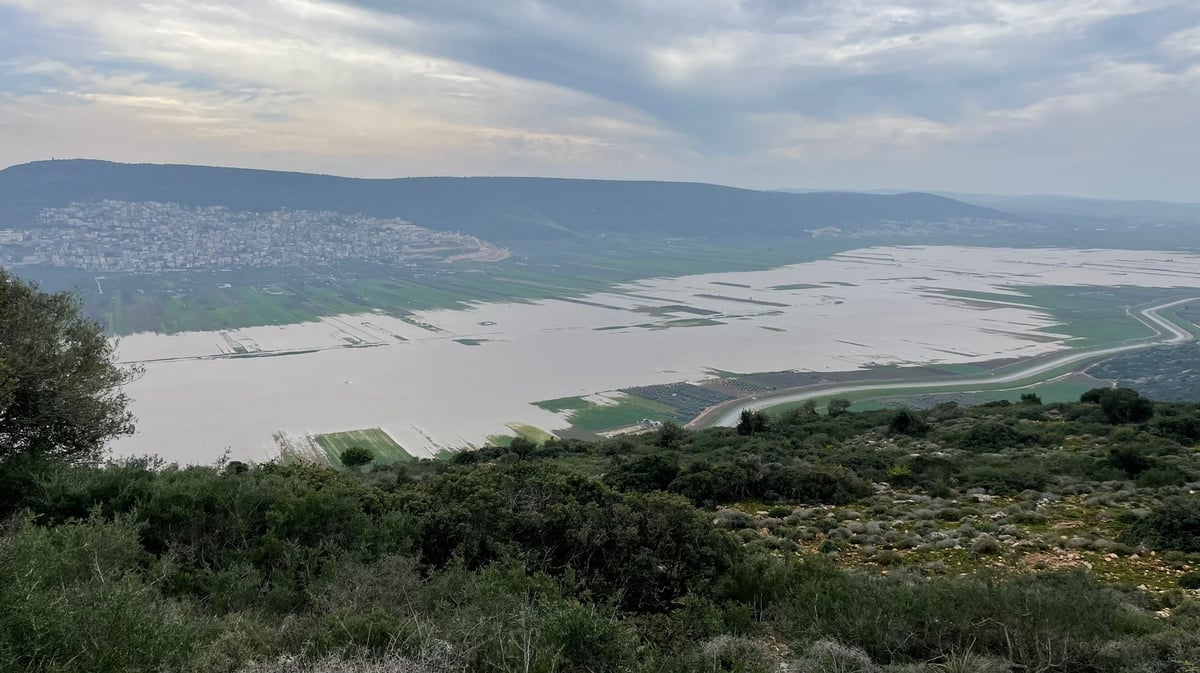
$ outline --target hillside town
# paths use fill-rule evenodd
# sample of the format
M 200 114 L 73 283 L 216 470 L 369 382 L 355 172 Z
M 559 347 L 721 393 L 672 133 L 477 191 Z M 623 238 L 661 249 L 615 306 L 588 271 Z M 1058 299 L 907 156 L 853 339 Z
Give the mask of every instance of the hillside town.
M 323 211 L 278 210 L 265 213 L 236 211 L 221 207 L 188 207 L 173 203 L 105 201 L 43 210 L 27 229 L 0 229 L 0 266 L 14 267 L 40 265 L 100 272 L 154 273 L 168 271 L 335 265 L 354 262 L 399 265 L 435 261 L 496 261 L 507 257 L 507 251 L 473 236 L 427 229 L 400 219 L 385 219 Z

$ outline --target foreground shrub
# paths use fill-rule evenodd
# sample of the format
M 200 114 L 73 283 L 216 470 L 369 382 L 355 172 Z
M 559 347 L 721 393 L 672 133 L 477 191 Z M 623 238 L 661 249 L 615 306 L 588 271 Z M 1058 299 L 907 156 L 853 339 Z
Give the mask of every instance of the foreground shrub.
M 449 647 L 434 648 L 415 657 L 394 653 L 375 658 L 335 656 L 318 659 L 302 659 L 294 657 L 282 657 L 274 661 L 256 663 L 240 669 L 239 673 L 456 673 L 467 670 Z
M 1154 618 L 1131 612 L 1116 594 L 1082 573 L 1055 573 L 1004 579 L 946 577 L 926 580 L 903 572 L 888 577 L 840 571 L 821 561 L 793 564 L 784 595 L 770 609 L 771 620 L 781 632 L 796 641 L 830 639 L 864 649 L 877 663 L 930 662 L 950 652 L 973 651 L 985 656 L 999 657 L 1032 670 L 1093 671 L 1100 650 L 1110 641 L 1155 630 Z
M 142 567 L 147 560 L 139 545 L 137 527 L 127 520 L 108 522 L 95 520 L 74 522 L 52 529 L 37 528 L 27 521 L 0 543 L 0 671 L 25 671 L 152 672 L 181 669 L 192 653 L 216 636 L 213 622 L 198 615 L 192 606 L 162 597 Z
M 1168 499 L 1148 515 L 1132 522 L 1126 540 L 1132 544 L 1145 544 L 1155 549 L 1188 552 L 1200 552 L 1200 496 L 1181 496 Z
M 712 671 L 735 673 L 775 673 L 779 670 L 780 664 L 778 657 L 764 644 L 748 638 L 726 635 L 721 635 L 704 643 L 702 649 L 706 662 Z
M 861 649 L 828 640 L 823 640 L 815 643 L 805 652 L 804 656 L 792 663 L 788 673 L 882 673 L 882 669 L 872 661 L 869 655 Z

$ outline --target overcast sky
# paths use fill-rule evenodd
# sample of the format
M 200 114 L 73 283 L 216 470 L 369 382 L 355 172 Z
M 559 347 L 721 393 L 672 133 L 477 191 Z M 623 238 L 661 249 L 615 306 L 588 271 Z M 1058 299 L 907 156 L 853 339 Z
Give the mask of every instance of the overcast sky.
M 371 177 L 419 175 L 533 175 L 700 180 L 751 187 L 896 188 L 1200 200 L 1200 0 L 953 0 L 641 0 L 0 0 L 0 165 L 57 157 L 262 167 Z

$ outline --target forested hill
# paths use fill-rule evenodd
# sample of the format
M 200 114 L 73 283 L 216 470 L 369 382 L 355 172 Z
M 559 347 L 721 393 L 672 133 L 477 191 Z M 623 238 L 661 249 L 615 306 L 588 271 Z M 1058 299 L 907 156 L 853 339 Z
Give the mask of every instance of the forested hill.
M 176 165 L 122 164 L 88 160 L 34 162 L 0 171 L 0 228 L 22 228 L 43 208 L 103 200 L 172 202 L 190 206 L 222 206 L 237 210 L 259 212 L 279 209 L 328 210 L 384 217 L 400 217 L 429 228 L 469 233 L 493 240 L 532 240 L 615 234 L 643 234 L 659 236 L 780 236 L 826 227 L 868 228 L 885 221 L 940 222 L 963 219 L 1013 221 L 1020 219 L 1003 212 L 929 194 L 789 193 L 757 191 L 697 183 L 530 178 L 446 177 L 388 179 L 358 179 L 297 173 Z

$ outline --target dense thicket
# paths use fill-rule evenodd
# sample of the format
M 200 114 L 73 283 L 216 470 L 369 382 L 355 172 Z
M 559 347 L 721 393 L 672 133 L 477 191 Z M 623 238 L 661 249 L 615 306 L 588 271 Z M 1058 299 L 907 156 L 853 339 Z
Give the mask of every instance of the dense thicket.
M 1040 488 L 1065 493 L 1113 482 L 1167 495 L 1160 506 L 1125 523 L 1127 542 L 1177 554 L 1196 549 L 1198 498 L 1174 484 L 1196 479 L 1195 405 L 1153 405 L 1153 415 L 1137 423 L 1112 423 L 1098 402 L 1051 406 L 1030 401 L 969 409 L 818 414 L 811 409 L 750 422 L 750 430 L 679 431 L 599 443 L 568 441 L 465 453 L 453 458 L 351 473 L 310 466 L 173 467 L 138 461 L 102 466 L 56 465 L 28 478 L 0 543 L 0 671 L 290 671 L 313 670 L 510 671 L 753 671 L 920 670 L 959 664 L 959 670 L 1183 671 L 1200 657 L 1200 609 L 1187 597 L 1105 586 L 1079 571 L 1015 574 L 940 575 L 893 564 L 888 573 L 838 569 L 821 554 L 796 554 L 732 520 L 743 513 L 706 509 L 717 504 L 774 502 L 782 517 L 796 506 L 880 501 L 878 493 L 1016 492 Z M 972 545 L 975 554 L 991 554 L 986 534 Z M 841 548 L 832 532 L 822 549 L 833 555 Z M 1170 620 L 1153 614 L 1171 606 Z

